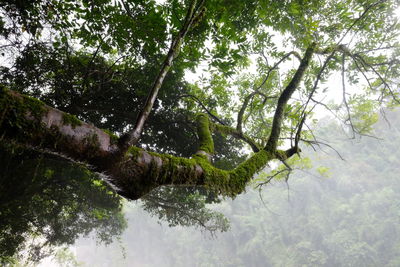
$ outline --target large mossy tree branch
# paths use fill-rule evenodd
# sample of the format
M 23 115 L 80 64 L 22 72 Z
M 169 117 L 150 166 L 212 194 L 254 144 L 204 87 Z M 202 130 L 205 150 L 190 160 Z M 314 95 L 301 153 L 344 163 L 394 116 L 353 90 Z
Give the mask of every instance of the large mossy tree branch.
M 272 152 L 276 151 L 283 121 L 284 117 L 284 110 L 289 100 L 298 87 L 313 55 L 314 51 L 316 47 L 316 43 L 312 43 L 307 49 L 304 56 L 301 61 L 299 66 L 291 81 L 281 93 L 275 111 L 272 124 L 271 132 L 265 148 L 268 151 Z
M 130 146 L 137 144 L 142 134 L 144 127 L 144 125 L 149 116 L 164 80 L 172 65 L 174 59 L 178 56 L 183 42 L 185 37 L 192 26 L 195 20 L 199 19 L 199 18 L 204 10 L 202 9 L 205 0 L 203 0 L 197 5 L 197 0 L 192 0 L 186 14 L 184 22 L 182 27 L 178 33 L 173 39 L 166 57 L 157 76 L 150 89 L 148 94 L 144 105 L 137 117 L 133 130 L 128 134 L 128 138 L 124 139 L 121 145 L 122 150 L 126 150 Z
M 210 122 L 207 114 L 199 114 L 197 117 L 199 144 L 198 152 L 189 159 L 151 152 L 135 147 L 131 147 L 125 156 L 123 161 L 119 162 L 114 173 L 121 172 L 115 176 L 124 178 L 117 181 L 117 186 L 125 189 L 124 193 L 127 197 L 135 199 L 161 185 L 173 185 L 204 186 L 222 195 L 233 197 L 241 193 L 245 190 L 246 186 L 253 176 L 264 168 L 270 160 L 277 159 L 284 161 L 294 154 L 299 152 L 297 148 L 292 148 L 286 151 L 280 151 L 270 152 L 263 149 L 253 154 L 246 160 L 231 170 L 224 170 L 214 167 L 210 160 L 210 156 L 214 151 L 214 147 L 210 127 Z M 137 195 L 139 191 L 141 195 Z
M 292 149 L 271 153 L 265 150 L 255 153 L 235 168 L 231 170 L 224 170 L 214 167 L 204 155 L 197 154 L 190 158 L 185 158 L 177 157 L 166 154 L 160 154 L 146 151 L 136 147 L 131 147 L 128 151 L 123 160 L 118 163 L 112 172 L 118 179 L 113 182 L 121 189 L 120 194 L 131 199 L 137 199 L 159 186 L 164 185 L 207 186 L 207 188 L 225 196 L 234 197 L 245 191 L 246 186 L 253 176 L 267 166 L 268 162 L 274 159 L 284 160 L 291 156 L 299 151 Z
M 52 108 L 37 100 L 0 87 L 0 141 L 5 142 L 16 142 L 20 144 L 41 149 L 46 149 L 67 156 L 73 160 L 89 163 L 93 171 L 98 171 L 108 174 L 110 182 L 117 186 L 118 193 L 130 199 L 138 199 L 157 187 L 164 185 L 194 185 L 205 186 L 221 194 L 233 197 L 245 190 L 246 185 L 256 173 L 263 169 L 270 160 L 277 158 L 282 159 L 291 155 L 291 151 L 280 151 L 273 153 L 262 150 L 254 154 L 248 159 L 232 170 L 228 171 L 215 168 L 204 155 L 196 154 L 191 158 L 176 157 L 166 154 L 160 154 L 146 151 L 136 147 L 130 147 L 122 157 L 115 155 L 118 150 L 115 137 L 90 124 L 80 121 L 75 117 L 56 109 Z M 199 148 L 209 153 L 213 151 L 212 141 L 208 123 L 208 116 L 204 114 L 198 117 L 198 122 L 209 130 L 198 135 L 205 141 Z

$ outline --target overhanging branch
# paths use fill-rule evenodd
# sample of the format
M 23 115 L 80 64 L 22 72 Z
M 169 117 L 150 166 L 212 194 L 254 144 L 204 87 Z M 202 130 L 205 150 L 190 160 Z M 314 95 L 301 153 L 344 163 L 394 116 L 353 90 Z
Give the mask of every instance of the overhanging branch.
M 255 174 L 263 169 L 269 161 L 278 157 L 284 159 L 296 152 L 292 150 L 271 152 L 262 150 L 254 154 L 232 170 L 228 171 L 215 168 L 203 154 L 196 154 L 191 158 L 184 158 L 150 152 L 136 147 L 131 147 L 121 156 L 116 156 L 117 149 L 116 142 L 111 135 L 106 133 L 90 124 L 81 121 L 71 115 L 50 107 L 35 99 L 21 95 L 15 92 L 0 88 L 0 135 L 3 141 L 15 142 L 27 146 L 33 146 L 43 149 L 47 149 L 67 156 L 72 159 L 90 164 L 92 170 L 106 173 L 109 177 L 109 182 L 113 183 L 119 190 L 119 194 L 130 199 L 136 199 L 140 198 L 155 188 L 162 185 L 181 185 L 190 186 L 199 185 L 204 186 L 221 194 L 233 197 L 243 192 L 247 184 Z M 210 141 L 211 135 L 210 131 L 206 131 L 201 138 Z M 211 152 L 213 148 L 207 145 L 199 147 L 201 150 Z M 204 114 L 199 121 L 208 121 L 208 116 Z

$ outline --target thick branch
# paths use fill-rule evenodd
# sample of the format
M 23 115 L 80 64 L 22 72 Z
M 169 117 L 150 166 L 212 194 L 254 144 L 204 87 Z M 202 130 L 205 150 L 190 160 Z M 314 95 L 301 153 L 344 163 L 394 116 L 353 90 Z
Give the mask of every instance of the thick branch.
M 277 106 L 275 112 L 272 125 L 271 133 L 269 138 L 265 149 L 268 151 L 273 152 L 276 150 L 278 141 L 280 135 L 283 118 L 284 114 L 284 110 L 289 100 L 294 92 L 298 87 L 307 68 L 312 57 L 314 50 L 316 46 L 316 42 L 310 45 L 301 61 L 300 65 L 297 70 L 294 76 L 290 82 L 280 95 Z
M 0 87 L 0 134 L 1 138 L 11 139 L 26 145 L 33 146 L 37 146 L 59 152 L 75 160 L 82 160 L 92 164 L 99 164 L 116 151 L 118 147 L 114 144 L 117 139 L 92 125 L 81 121 L 74 116 L 48 106 L 36 99 Z
M 295 150 L 279 151 L 273 153 L 263 150 L 254 154 L 248 159 L 231 171 L 223 170 L 213 167 L 203 154 L 196 154 L 191 159 L 149 152 L 136 147 L 130 147 L 127 152 L 120 157 L 115 156 L 117 147 L 114 143 L 112 136 L 88 123 L 83 122 L 68 114 L 50 107 L 35 99 L 21 95 L 15 92 L 0 88 L 0 141 L 16 142 L 26 146 L 34 146 L 41 149 L 47 149 L 66 156 L 73 160 L 79 160 L 90 164 L 92 170 L 106 173 L 109 177 L 109 181 L 118 187 L 119 194 L 131 199 L 138 199 L 157 187 L 163 185 L 197 185 L 206 186 L 221 194 L 233 197 L 243 192 L 247 184 L 256 173 L 263 169 L 269 161 L 276 158 L 285 159 L 293 154 Z M 208 117 L 204 115 L 198 118 L 201 123 L 208 122 Z M 201 150 L 211 152 L 213 148 L 201 146 Z M 211 135 L 208 129 L 204 137 L 207 141 Z

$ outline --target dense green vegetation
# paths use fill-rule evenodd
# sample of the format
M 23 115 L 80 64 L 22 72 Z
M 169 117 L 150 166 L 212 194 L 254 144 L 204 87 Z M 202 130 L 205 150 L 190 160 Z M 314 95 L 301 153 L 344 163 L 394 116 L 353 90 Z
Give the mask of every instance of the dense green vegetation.
M 213 207 L 229 219 L 231 227 L 226 233 L 217 233 L 213 236 L 195 229 L 181 228 L 170 228 L 164 223 L 159 225 L 136 205 L 126 205 L 124 210 L 130 225 L 122 237 L 122 243 L 106 248 L 98 248 L 93 251 L 100 256 L 106 253 L 103 258 L 87 256 L 92 249 L 88 240 L 78 241 L 77 260 L 85 266 L 97 265 L 101 262 L 113 262 L 114 266 L 125 266 L 132 264 L 143 266 L 387 266 L 398 266 L 400 262 L 400 234 L 399 215 L 400 183 L 398 171 L 399 159 L 396 155 L 400 140 L 400 129 L 397 123 L 400 119 L 400 112 L 386 114 L 388 119 L 393 122 L 390 127 L 383 119 L 376 125 L 374 133 L 383 139 L 365 138 L 349 140 L 338 125 L 329 120 L 319 127 L 318 133 L 333 140 L 335 148 L 341 153 L 345 160 L 341 160 L 335 153 L 309 150 L 303 152 L 312 159 L 314 167 L 303 171 L 295 171 L 288 181 L 288 188 L 284 181 L 276 182 L 261 192 L 262 201 L 257 190 L 252 190 L 232 201 L 225 201 Z M 328 167 L 330 175 L 326 177 L 319 175 L 318 166 Z M 124 247 L 125 258 L 118 247 Z
M 291 138 L 297 146 L 298 139 L 311 139 L 302 121 L 312 120 L 314 105 L 324 107 L 337 114 L 342 121 L 356 133 L 365 133 L 375 120 L 368 115 L 380 105 L 399 104 L 395 80 L 398 76 L 398 36 L 399 26 L 394 12 L 399 3 L 395 0 L 348 0 L 339 2 L 330 0 L 292 1 L 249 0 L 245 1 L 223 0 L 189 1 L 178 0 L 158 1 L 147 0 L 117 1 L 106 0 L 26 1 L 5 0 L 0 5 L 0 55 L 6 64 L 0 65 L 0 81 L 9 88 L 39 98 L 49 105 L 74 115 L 101 128 L 122 135 L 135 127 L 135 120 L 143 110 L 145 101 L 163 65 L 172 41 L 185 27 L 185 14 L 194 5 L 198 12 L 193 23 L 173 51 L 174 56 L 156 99 L 138 146 L 154 151 L 187 157 L 195 153 L 198 147 L 194 117 L 199 112 L 206 112 L 218 126 L 229 126 L 236 131 L 235 138 L 216 132 L 214 163 L 217 167 L 232 168 L 243 160 L 241 139 L 253 147 L 265 147 L 270 134 L 279 96 L 293 83 L 299 60 L 314 42 L 316 49 L 299 84 L 295 84 L 296 94 L 283 108 L 284 115 L 281 119 L 280 138 Z M 336 72 L 343 74 L 342 105 L 335 107 L 327 104 L 326 94 L 331 90 L 340 90 L 326 84 L 328 77 Z M 187 78 L 191 70 L 201 75 L 193 81 Z M 364 89 L 353 94 L 351 85 Z M 374 100 L 368 105 L 364 105 L 367 100 Z
M 78 237 L 97 228 L 100 237 L 108 241 L 126 226 L 120 214 L 121 200 L 116 194 L 135 200 L 140 198 L 145 210 L 172 225 L 196 226 L 214 233 L 227 230 L 228 222 L 222 215 L 207 209 L 207 204 L 220 204 L 222 196 L 238 197 L 257 173 L 270 163 L 284 163 L 269 175 L 260 175 L 253 183 L 266 185 L 275 180 L 286 180 L 293 169 L 306 166 L 311 162 L 300 157 L 308 144 L 319 149 L 329 149 L 337 136 L 328 132 L 340 127 L 356 140 L 370 133 L 378 118 L 377 111 L 400 104 L 399 86 L 400 26 L 396 12 L 400 5 L 399 0 L 295 0 L 287 1 L 265 0 L 35 0 L 29 1 L 5 0 L 0 2 L 0 160 L 6 163 L 0 173 L 1 261 L 10 264 L 23 256 L 28 242 L 37 237 L 49 247 L 72 243 Z M 255 208 L 250 204 L 228 206 L 224 203 L 234 231 L 226 234 L 229 249 L 222 251 L 210 244 L 203 251 L 198 248 L 199 239 L 192 244 L 179 234 L 169 237 L 183 254 L 190 246 L 198 250 L 189 257 L 203 264 L 262 265 L 260 261 L 274 265 L 331 264 L 387 264 L 396 260 L 395 249 L 396 240 L 381 245 L 372 232 L 398 231 L 394 222 L 383 223 L 371 216 L 364 220 L 377 199 L 383 203 L 392 191 L 380 180 L 358 186 L 359 169 L 391 177 L 391 165 L 380 164 L 380 155 L 345 145 L 341 150 L 349 165 L 336 164 L 330 169 L 332 159 L 321 160 L 321 166 L 315 171 L 316 175 L 339 177 L 316 184 L 305 177 L 291 179 L 304 197 L 291 196 L 292 207 L 286 207 L 278 187 L 264 192 L 274 206 L 278 214 L 291 214 L 268 219 L 257 214 L 242 221 L 235 221 L 236 213 Z M 330 113 L 340 125 L 324 131 L 315 130 L 323 112 Z M 46 246 L 31 246 L 30 261 L 40 260 Z M 115 190 L 96 178 L 92 172 L 106 173 Z M 361 219 L 348 220 L 331 211 L 344 211 Z M 171 264 L 188 265 L 187 258 L 171 258 Z M 363 163 L 355 159 L 358 154 L 374 158 Z M 395 151 L 389 151 L 385 159 L 395 161 Z M 316 194 L 326 189 L 340 189 L 343 184 L 347 189 Z M 387 208 L 392 213 L 397 202 L 389 201 Z M 347 174 L 334 173 L 341 165 Z M 85 186 L 81 189 L 75 182 L 80 179 Z M 341 233 L 334 230 L 337 225 L 343 226 Z M 134 230 L 136 234 L 144 225 L 137 225 Z M 315 211 L 319 216 L 303 217 Z M 363 227 L 365 221 L 373 225 Z M 327 221 L 330 216 L 338 221 Z

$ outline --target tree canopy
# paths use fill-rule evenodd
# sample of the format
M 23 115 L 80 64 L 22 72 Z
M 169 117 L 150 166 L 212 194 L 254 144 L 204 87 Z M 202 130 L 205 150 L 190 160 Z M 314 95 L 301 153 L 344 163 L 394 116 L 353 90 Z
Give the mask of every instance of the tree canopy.
M 290 170 L 287 159 L 301 151 L 301 144 L 328 145 L 312 133 L 312 126 L 319 118 L 318 114 L 325 110 L 342 122 L 349 135 L 367 134 L 377 119 L 376 112 L 382 107 L 392 107 L 399 104 L 398 74 L 399 26 L 396 12 L 399 2 L 394 0 L 347 0 L 338 2 L 329 0 L 293 1 L 256 0 L 242 1 L 227 0 L 155 1 L 148 0 L 114 1 L 108 0 L 26 1 L 7 0 L 0 3 L 1 68 L 0 123 L 1 139 L 58 152 L 73 159 L 86 162 L 96 171 L 106 173 L 121 195 L 131 199 L 141 198 L 155 188 L 164 185 L 204 186 L 218 195 L 234 197 L 244 191 L 247 183 L 272 160 L 279 160 Z M 332 95 L 341 96 L 340 101 L 332 101 Z M 191 73 L 198 75 L 191 79 Z
M 31 1 L 5 0 L 0 3 L 0 156 L 6 164 L 0 180 L 2 215 L 8 214 L 18 227 L 12 229 L 6 221 L 0 239 L 12 245 L 4 246 L 3 260 L 16 252 L 27 237 L 26 233 L 38 233 L 44 224 L 51 222 L 41 233 L 51 244 L 70 243 L 81 233 L 87 233 L 97 226 L 100 237 L 106 241 L 124 228 L 124 222 L 120 215 L 119 199 L 87 170 L 103 173 L 119 194 L 129 199 L 145 199 L 145 209 L 174 225 L 200 225 L 211 231 L 228 228 L 226 219 L 205 209 L 205 203 L 219 202 L 221 196 L 235 197 L 243 192 L 252 178 L 272 161 L 279 161 L 283 164 L 271 173 L 256 179 L 262 187 L 276 177 L 287 177 L 296 164 L 304 164 L 296 154 L 301 154 L 301 147 L 307 146 L 332 148 L 328 137 L 312 132 L 323 114 L 329 114 L 339 122 L 349 137 L 369 134 L 378 117 L 377 112 L 385 107 L 391 108 L 399 105 L 399 26 L 397 14 L 399 0 L 295 0 L 287 1 L 265 0 L 65 0 L 35 0 Z M 58 162 L 59 158 L 76 162 L 70 165 Z M 54 217 L 60 216 L 67 222 L 61 226 Z M 24 177 L 29 169 L 34 169 L 33 177 Z M 77 185 L 76 179 L 87 185 L 84 190 Z M 26 202 L 32 202 L 31 206 L 19 207 Z M 53 192 L 58 198 L 48 199 Z M 72 191 L 72 199 L 64 198 Z M 8 198 L 15 198 L 16 202 L 8 202 Z M 14 187 L 16 179 L 22 183 Z

